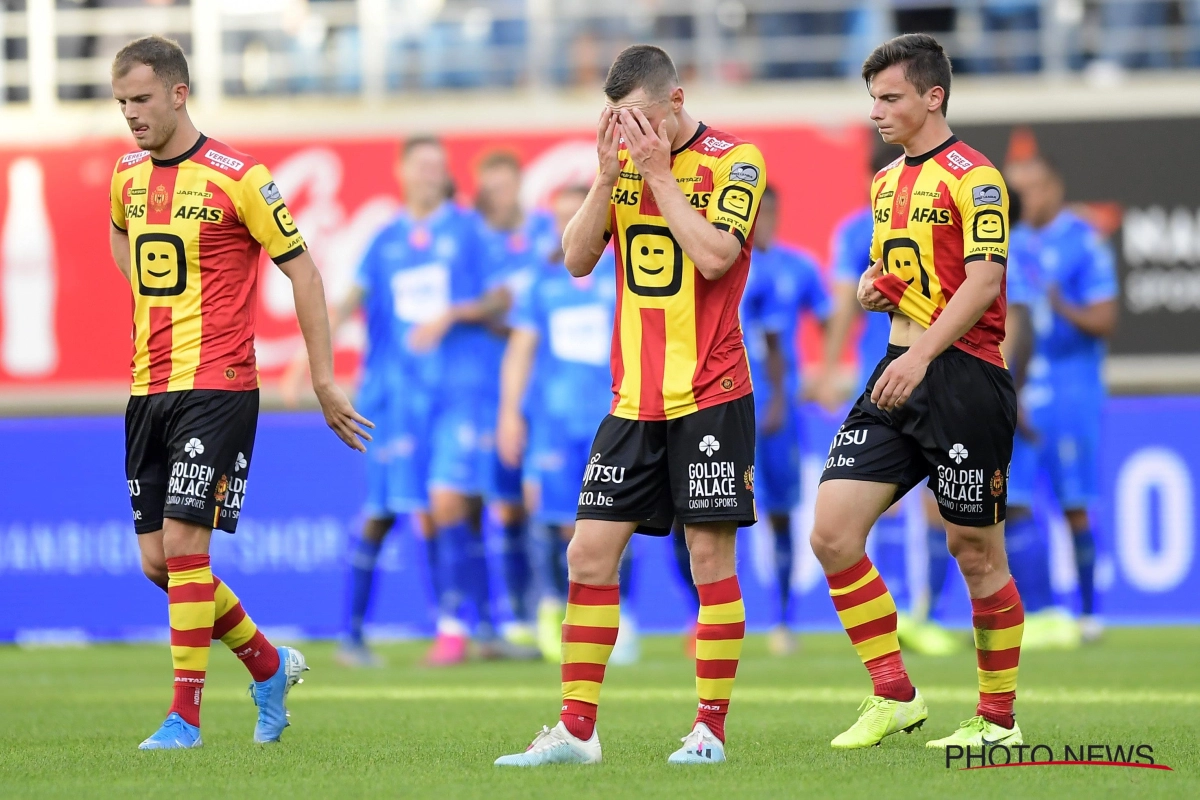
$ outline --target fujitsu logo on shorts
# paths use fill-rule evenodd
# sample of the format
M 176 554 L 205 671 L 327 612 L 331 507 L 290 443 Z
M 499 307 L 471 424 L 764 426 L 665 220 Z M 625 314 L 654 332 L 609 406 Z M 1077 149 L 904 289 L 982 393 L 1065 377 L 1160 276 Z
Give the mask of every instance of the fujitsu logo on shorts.
M 626 468 L 605 465 L 598 463 L 601 458 L 601 453 L 595 453 L 589 462 L 584 477 L 584 484 L 595 482 L 620 484 L 624 480 Z

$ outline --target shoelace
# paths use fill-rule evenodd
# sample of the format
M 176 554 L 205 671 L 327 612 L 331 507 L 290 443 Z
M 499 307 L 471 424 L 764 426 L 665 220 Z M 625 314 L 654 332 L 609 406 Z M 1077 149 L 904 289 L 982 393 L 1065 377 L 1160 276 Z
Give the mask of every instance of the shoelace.
M 873 695 L 866 698 L 860 705 L 858 711 L 860 716 L 870 710 L 872 710 L 887 701 L 886 699 L 876 695 Z
M 960 729 L 964 729 L 982 732 L 986 729 L 987 721 L 981 716 L 975 716 L 959 724 Z
M 689 734 L 681 739 L 685 746 L 685 748 L 698 747 L 703 740 L 704 737 L 702 732 L 698 728 L 694 728 Z
M 543 726 L 540 732 L 536 736 L 535 738 L 527 748 L 525 752 L 533 752 L 536 747 L 545 739 L 551 735 L 551 731 L 548 726 Z

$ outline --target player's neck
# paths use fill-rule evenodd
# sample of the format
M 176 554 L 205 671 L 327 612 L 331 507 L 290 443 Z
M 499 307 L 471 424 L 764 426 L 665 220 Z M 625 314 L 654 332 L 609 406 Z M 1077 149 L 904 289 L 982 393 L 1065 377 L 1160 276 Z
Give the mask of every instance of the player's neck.
M 444 201 L 431 202 L 415 201 L 411 201 L 406 204 L 406 211 L 409 217 L 415 221 L 422 221 L 432 216 L 442 205 Z
M 953 134 L 945 117 L 939 113 L 930 115 L 920 129 L 907 141 L 903 143 L 905 155 L 909 157 L 918 157 L 930 152 L 948 140 Z
M 487 224 L 492 230 L 502 232 L 509 232 L 516 231 L 521 225 L 523 220 L 521 211 L 519 206 L 514 209 L 505 213 L 489 215 L 485 217 Z
M 698 121 L 691 117 L 686 110 L 681 108 L 678 116 L 679 122 L 679 127 L 676 134 L 671 141 L 671 149 L 673 153 L 679 150 L 689 143 L 696 134 L 700 124 Z
M 168 161 L 183 155 L 195 146 L 201 135 L 185 111 L 181 114 L 175 131 L 169 140 L 160 148 L 150 151 L 151 157 L 158 161 Z

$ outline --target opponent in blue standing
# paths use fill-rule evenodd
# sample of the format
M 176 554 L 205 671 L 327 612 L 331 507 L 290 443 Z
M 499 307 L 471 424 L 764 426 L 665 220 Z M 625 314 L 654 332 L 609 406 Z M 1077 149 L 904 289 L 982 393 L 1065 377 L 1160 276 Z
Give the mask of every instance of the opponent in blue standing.
M 1018 438 L 1011 469 L 1010 504 L 1027 510 L 1032 506 L 1035 475 L 1044 470 L 1071 529 L 1078 573 L 1081 615 L 1080 632 L 1086 641 L 1100 637 L 1102 629 L 1096 614 L 1094 575 L 1096 547 L 1088 508 L 1096 498 L 1101 417 L 1105 396 L 1102 371 L 1107 339 L 1114 332 L 1117 320 L 1117 283 L 1112 252 L 1092 225 L 1066 208 L 1063 177 L 1047 158 L 1041 156 L 1009 166 L 1014 191 L 1022 197 L 1023 217 L 1030 224 L 1030 248 L 1035 252 L 1044 301 L 1031 306 L 1035 343 L 1023 396 L 1023 410 L 1036 440 Z M 1048 547 L 1036 550 L 1037 558 L 1048 558 Z M 1036 639 L 1038 623 L 1033 626 Z
M 495 151 L 482 158 L 476 172 L 477 191 L 476 206 L 483 221 L 489 292 L 498 292 L 508 308 L 529 288 L 540 265 L 560 246 L 550 214 L 535 210 L 526 212 L 520 203 L 521 164 L 515 155 L 507 151 Z M 491 515 L 502 531 L 504 580 L 512 621 L 502 627 L 508 655 L 524 655 L 526 650 L 536 656 L 532 593 L 532 575 L 529 555 L 528 522 L 522 494 L 522 472 L 519 464 L 509 467 L 496 456 L 494 436 L 499 399 L 500 363 L 510 329 L 511 319 L 489 336 L 490 395 L 482 399 L 488 416 L 481 442 L 485 493 Z
M 560 639 L 567 584 L 565 550 L 574 532 L 580 481 L 589 465 L 595 426 L 608 414 L 612 401 L 610 359 L 611 332 L 616 301 L 615 286 L 610 277 L 616 263 L 610 250 L 604 254 L 592 275 L 574 279 L 564 268 L 560 246 L 542 261 L 528 290 L 518 296 L 502 367 L 500 412 L 497 441 L 500 460 L 511 466 L 524 462 L 526 497 L 537 530 L 535 562 L 542 596 L 538 614 L 538 639 L 545 659 L 558 663 L 561 654 Z M 586 197 L 588 186 L 569 186 L 558 190 L 553 202 L 554 228 L 559 237 Z M 638 658 L 637 638 L 629 603 L 623 603 L 618 639 L 609 664 L 630 663 Z M 627 598 L 631 587 L 629 557 L 622 560 L 619 578 L 621 595 Z
M 487 375 L 478 358 L 488 335 L 484 327 L 504 310 L 485 298 L 481 235 L 476 217 L 446 200 L 448 174 L 444 149 L 436 138 L 409 138 L 401 150 L 398 169 L 406 207 L 371 242 L 356 273 L 354 288 L 331 317 L 335 327 L 361 307 L 366 317 L 368 343 L 359 398 L 381 419 L 380 434 L 368 449 L 368 493 L 363 534 L 351 547 L 345 640 L 338 659 L 350 666 L 377 664 L 363 641 L 363 622 L 368 612 L 380 547 L 399 516 L 417 513 L 428 552 L 438 612 L 438 637 L 426 661 L 431 664 L 450 664 L 465 659 L 467 627 L 463 617 L 464 598 L 474 600 L 481 639 L 491 637 L 486 575 L 465 575 L 464 557 L 471 538 L 468 497 L 479 493 L 478 444 L 480 425 L 478 402 Z
M 889 314 L 864 314 L 856 297 L 861 276 L 871 264 L 869 256 L 874 223 L 872 209 L 869 204 L 849 214 L 835 228 L 831 243 L 834 307 L 826 334 L 824 362 L 828 373 L 816 386 L 818 398 L 825 407 L 832 408 L 859 395 L 873 365 L 881 359 L 887 348 L 891 329 Z M 907 519 L 902 504 L 897 504 L 880 518 L 872 535 L 873 560 L 886 582 L 899 609 L 897 631 L 903 647 L 928 655 L 944 655 L 960 650 L 963 644 L 928 617 L 945 586 L 950 561 L 945 532 L 932 494 L 925 492 L 927 588 L 910 586 L 908 558 L 909 543 Z M 848 393 L 838 386 L 833 374 L 856 321 L 862 318 L 856 351 L 857 372 Z M 890 165 L 902 153 L 898 151 L 878 149 L 872 153 L 870 175 L 864 176 L 863 185 L 868 191 L 874 174 Z
M 760 514 L 766 513 L 773 533 L 778 595 L 777 621 L 767 641 L 772 654 L 785 655 L 795 648 L 789 629 L 793 556 L 791 513 L 800 503 L 802 421 L 800 417 L 801 368 L 796 345 L 800 313 L 809 312 L 824 326 L 830 314 L 830 302 L 816 260 L 804 251 L 776 242 L 779 202 L 775 189 L 768 184 L 762 195 L 748 281 L 739 310 L 753 379 L 757 423 L 755 477 L 756 501 Z

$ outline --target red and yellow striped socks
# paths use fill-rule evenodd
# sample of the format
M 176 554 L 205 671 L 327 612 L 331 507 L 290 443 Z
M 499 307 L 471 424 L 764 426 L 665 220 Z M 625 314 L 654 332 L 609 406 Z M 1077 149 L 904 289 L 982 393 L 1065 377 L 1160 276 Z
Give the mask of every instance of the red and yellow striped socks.
M 913 698 L 915 691 L 903 664 L 897 633 L 897 611 L 895 603 L 882 578 L 866 555 L 858 563 L 844 571 L 826 576 L 835 609 L 855 648 L 871 676 L 874 695 L 906 702 Z
M 590 739 L 594 730 L 600 691 L 606 666 L 617 637 L 619 621 L 619 592 L 617 584 L 594 586 L 570 582 L 565 618 L 562 628 L 562 681 L 563 701 L 560 719 L 572 735 L 583 740 Z
M 215 615 L 214 584 L 208 555 L 200 554 L 175 557 L 166 559 L 168 574 L 168 596 L 172 662 L 174 667 L 174 698 L 170 711 L 176 713 L 191 725 L 199 727 L 201 698 L 209 657 L 209 651 Z
M 972 600 L 972 620 L 977 653 L 977 664 L 980 698 L 976 713 L 991 722 L 1009 729 L 1014 725 L 1013 708 L 1016 690 L 1018 667 L 1024 620 L 1024 609 L 1015 583 L 1011 578 L 1003 588 L 989 597 Z
M 700 602 L 696 642 L 696 684 L 699 701 L 696 723 L 705 723 L 718 739 L 725 741 L 724 725 L 745 635 L 745 609 L 737 575 L 716 582 L 697 585 Z
M 266 681 L 278 671 L 280 662 L 277 650 L 262 633 L 244 610 L 238 598 L 224 582 L 214 575 L 213 580 L 214 587 L 215 617 L 211 638 L 221 640 L 246 666 L 255 682 Z

